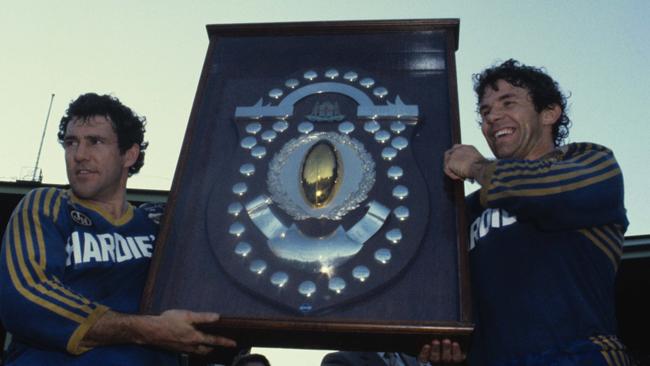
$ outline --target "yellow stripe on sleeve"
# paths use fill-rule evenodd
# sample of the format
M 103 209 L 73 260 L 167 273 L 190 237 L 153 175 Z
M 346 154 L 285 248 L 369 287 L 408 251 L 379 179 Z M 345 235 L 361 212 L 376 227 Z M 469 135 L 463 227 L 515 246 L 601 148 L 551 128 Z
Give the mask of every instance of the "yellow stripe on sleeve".
M 513 191 L 511 190 L 490 194 L 488 192 L 488 200 L 491 201 L 510 196 L 515 197 L 533 197 L 557 194 L 571 191 L 604 181 L 610 178 L 620 174 L 620 169 L 616 169 L 601 175 L 569 184 L 565 185 L 539 189 L 539 188 L 520 190 Z
M 590 174 L 607 168 L 617 163 L 613 160 L 609 160 L 600 164 L 587 169 L 578 170 L 565 173 L 535 178 L 525 177 L 521 179 L 517 179 L 506 182 L 500 182 L 501 175 L 494 183 L 494 187 L 508 186 L 513 187 L 524 184 L 551 184 Z M 617 172 L 621 170 L 617 168 Z
M 43 296 L 47 296 L 57 300 L 65 304 L 89 314 L 94 310 L 85 304 L 81 304 L 48 289 L 40 283 L 35 281 L 30 272 L 29 268 L 33 268 L 37 275 L 42 282 L 51 284 L 56 289 L 61 287 L 50 281 L 44 273 L 42 268 L 39 267 L 35 260 L 34 247 L 31 236 L 31 230 L 28 219 L 28 209 L 31 196 L 25 197 L 24 208 L 22 211 L 22 221 L 24 225 L 24 230 L 26 242 L 25 244 L 28 254 L 28 262 L 25 261 L 25 257 L 22 249 L 22 245 L 18 223 L 18 220 L 14 220 L 13 231 L 14 229 L 14 243 L 16 254 L 16 258 L 20 272 L 25 280 L 28 287 L 38 292 Z M 41 305 L 46 302 L 43 298 L 36 302 Z M 44 247 L 41 255 L 45 256 Z
M 68 342 L 66 348 L 68 352 L 75 355 L 79 355 L 91 349 L 87 347 L 82 347 L 80 344 L 83 339 L 87 333 L 100 317 L 106 313 L 110 309 L 104 306 L 100 306 L 83 321 L 73 333 Z
M 600 241 L 597 237 L 592 234 L 589 230 L 585 229 L 583 229 L 577 230 L 584 235 L 588 239 L 604 253 L 610 260 L 611 261 L 615 271 L 618 265 L 618 261 L 608 248 L 602 243 Z
M 81 324 L 84 320 L 84 317 L 72 312 L 57 305 L 40 298 L 24 287 L 19 278 L 14 264 L 11 245 L 7 245 L 5 253 L 8 270 L 12 283 L 18 292 L 27 299 L 59 315 Z M 18 227 L 17 221 L 14 217 L 13 222 L 13 228 L 12 228 L 16 249 L 20 251 Z M 18 257 L 23 254 L 19 252 L 15 255 Z M 21 268 L 21 271 L 25 271 L 27 268 Z M 23 261 L 19 261 L 19 267 L 22 262 Z

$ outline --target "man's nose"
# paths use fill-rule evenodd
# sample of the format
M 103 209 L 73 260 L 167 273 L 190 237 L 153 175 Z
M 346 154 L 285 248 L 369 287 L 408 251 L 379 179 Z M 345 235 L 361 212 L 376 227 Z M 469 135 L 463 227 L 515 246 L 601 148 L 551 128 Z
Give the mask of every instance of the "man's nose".
M 503 116 L 503 114 L 500 108 L 494 108 L 490 110 L 490 111 L 485 117 L 484 121 L 490 124 L 491 124 L 500 120 Z
M 82 161 L 87 159 L 88 158 L 88 154 L 89 152 L 87 144 L 84 142 L 80 142 L 76 147 L 74 150 L 73 156 L 76 161 Z

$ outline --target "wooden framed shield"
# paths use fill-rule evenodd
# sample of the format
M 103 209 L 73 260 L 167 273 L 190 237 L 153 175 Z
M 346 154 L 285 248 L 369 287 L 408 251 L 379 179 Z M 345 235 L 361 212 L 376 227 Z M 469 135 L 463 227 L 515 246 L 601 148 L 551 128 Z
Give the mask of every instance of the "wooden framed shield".
M 235 338 L 239 343 L 259 346 L 364 350 L 394 350 L 415 352 L 434 337 L 447 337 L 465 343 L 471 330 L 466 264 L 467 255 L 462 186 L 445 179 L 442 169 L 444 151 L 460 140 L 454 54 L 458 40 L 458 20 L 411 20 L 225 25 L 208 25 L 210 43 L 144 296 L 143 312 L 156 313 L 173 308 L 219 312 L 223 319 L 205 329 Z

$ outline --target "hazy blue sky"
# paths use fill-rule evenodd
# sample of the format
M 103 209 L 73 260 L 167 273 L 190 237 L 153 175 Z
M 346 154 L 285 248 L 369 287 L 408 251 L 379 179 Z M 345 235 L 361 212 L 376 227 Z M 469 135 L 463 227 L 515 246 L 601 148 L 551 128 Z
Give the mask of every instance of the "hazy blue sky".
M 626 203 L 631 223 L 627 235 L 649 234 L 650 204 L 647 167 L 650 156 L 650 128 L 645 109 L 650 103 L 650 49 L 649 34 L 650 2 L 646 0 L 599 1 L 437 1 L 341 0 L 315 1 L 301 0 L 127 1 L 62 0 L 58 1 L 5 1 L 0 9 L 0 121 L 3 133 L 0 148 L 0 180 L 9 181 L 19 178 L 25 167 L 34 166 L 51 92 L 56 94 L 41 160 L 45 183 L 66 183 L 63 158 L 55 137 L 59 120 L 70 100 L 87 91 L 111 93 L 149 119 L 147 139 L 151 142 L 143 172 L 129 181 L 130 188 L 169 189 L 208 43 L 205 24 L 326 20 L 430 18 L 460 18 L 460 47 L 456 53 L 463 143 L 475 144 L 486 156 L 490 154 L 477 126 L 470 75 L 485 67 L 512 57 L 530 65 L 545 66 L 570 95 L 570 115 L 574 122 L 569 142 L 590 141 L 604 144 L 614 150 L 625 175 Z M 275 358 L 275 365 L 291 365 L 287 359 Z M 288 352 L 270 352 L 275 357 L 285 357 Z M 321 355 L 308 352 L 315 360 Z

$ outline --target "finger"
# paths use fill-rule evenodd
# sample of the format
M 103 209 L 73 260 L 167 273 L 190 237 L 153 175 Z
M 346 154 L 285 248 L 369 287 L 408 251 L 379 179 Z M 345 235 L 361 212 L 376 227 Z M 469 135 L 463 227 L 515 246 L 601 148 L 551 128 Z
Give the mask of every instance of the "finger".
M 195 354 L 204 355 L 206 355 L 214 350 L 214 348 L 210 346 L 204 345 L 197 345 L 189 352 L 191 352 Z
M 236 346 L 236 342 L 232 339 L 221 336 L 214 335 L 210 334 L 204 334 L 203 340 L 202 343 L 208 345 L 215 346 L 230 347 L 234 347 Z
M 451 346 L 451 341 L 448 339 L 444 339 L 442 343 L 442 347 L 441 358 L 443 362 L 451 362 L 452 358 L 451 353 L 452 353 Z
M 440 362 L 440 354 L 441 356 L 440 348 L 440 341 L 438 340 L 433 340 L 431 346 L 431 350 L 429 360 L 434 363 Z
M 459 363 L 465 360 L 465 354 L 463 354 L 460 346 L 458 342 L 453 342 L 452 347 L 452 358 L 453 362 L 458 363 Z
M 190 323 L 194 324 L 205 323 L 209 323 L 218 321 L 220 317 L 218 313 L 208 312 L 189 312 L 188 314 L 188 318 L 190 322 Z
M 463 180 L 463 178 L 457 175 L 447 166 L 445 166 L 444 170 L 443 170 L 445 174 L 446 175 L 453 180 Z
M 427 363 L 425 362 L 429 361 L 429 356 L 431 348 L 431 346 L 427 344 L 425 344 L 422 348 L 417 358 L 418 362 L 423 363 Z

